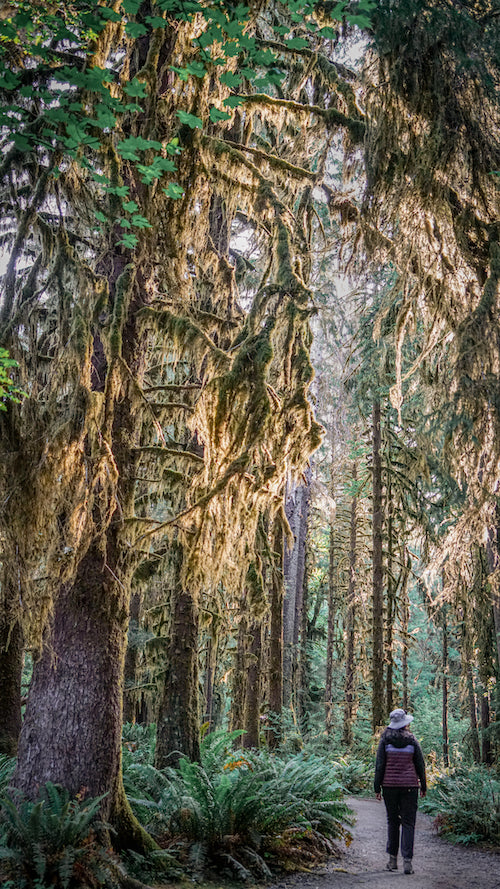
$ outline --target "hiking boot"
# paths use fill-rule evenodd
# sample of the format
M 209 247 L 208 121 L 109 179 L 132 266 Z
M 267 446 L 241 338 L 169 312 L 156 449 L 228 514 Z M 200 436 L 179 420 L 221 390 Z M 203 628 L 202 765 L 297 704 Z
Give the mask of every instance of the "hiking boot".
M 397 856 L 393 855 L 389 855 L 389 860 L 386 866 L 387 870 L 391 871 L 395 871 L 398 869 L 397 860 Z
M 413 874 L 414 872 L 412 864 L 412 859 L 404 859 L 404 874 Z

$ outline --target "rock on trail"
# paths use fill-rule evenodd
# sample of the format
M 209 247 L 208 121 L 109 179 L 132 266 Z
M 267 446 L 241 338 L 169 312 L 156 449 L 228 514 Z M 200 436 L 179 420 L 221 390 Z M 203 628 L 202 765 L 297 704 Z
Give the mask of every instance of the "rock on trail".
M 500 889 L 500 854 L 469 847 L 455 846 L 438 837 L 432 829 L 430 817 L 418 812 L 413 863 L 415 874 L 403 875 L 402 862 L 398 857 L 399 871 L 392 873 L 387 871 L 385 806 L 375 800 L 361 799 L 351 799 L 349 803 L 356 813 L 357 821 L 352 830 L 353 841 L 340 860 L 331 860 L 326 867 L 309 874 L 295 875 L 274 884 L 270 889 L 350 889 L 365 886 L 371 889 Z

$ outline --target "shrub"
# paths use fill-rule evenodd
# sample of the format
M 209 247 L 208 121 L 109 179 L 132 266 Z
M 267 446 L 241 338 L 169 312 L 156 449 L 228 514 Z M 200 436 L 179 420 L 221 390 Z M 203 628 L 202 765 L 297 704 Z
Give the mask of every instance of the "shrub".
M 131 802 L 138 815 L 148 815 L 147 828 L 158 835 L 165 830 L 165 842 L 176 843 L 182 848 L 185 863 L 197 876 L 212 865 L 243 878 L 270 876 L 268 861 L 287 858 L 292 837 L 295 846 L 301 841 L 325 852 L 333 852 L 332 839 L 349 837 L 345 824 L 352 823 L 352 814 L 342 799 L 342 788 L 333 775 L 331 765 L 326 759 L 302 753 L 286 759 L 257 751 L 231 751 L 234 736 L 218 733 L 202 742 L 202 764 L 182 760 L 178 770 L 168 769 L 155 775 L 138 764 L 133 767 L 137 786 L 147 788 L 147 798 L 132 797 Z M 129 768 L 126 777 L 128 787 L 131 776 Z M 157 792 L 156 803 L 151 799 Z
M 336 778 L 346 794 L 361 794 L 372 788 L 373 784 L 374 770 L 374 762 L 368 763 L 362 760 L 351 757 L 340 757 L 331 764 Z
M 13 775 L 16 763 L 16 759 L 4 754 L 0 754 L 0 793 L 3 793 L 7 787 Z
M 15 889 L 44 889 L 49 886 L 58 889 L 76 889 L 82 887 L 114 887 L 120 885 L 116 875 L 119 868 L 103 847 L 98 837 L 99 830 L 105 827 L 96 820 L 102 797 L 83 801 L 70 799 L 68 791 L 47 782 L 38 801 L 34 802 L 24 799 L 18 794 L 5 794 L 0 801 L 0 858 L 1 872 Z
M 423 810 L 434 817 L 434 825 L 438 832 L 456 843 L 474 843 L 480 841 L 500 842 L 500 781 L 494 778 L 486 767 L 477 766 L 466 769 L 462 767 L 441 773 L 435 781 L 422 805 Z

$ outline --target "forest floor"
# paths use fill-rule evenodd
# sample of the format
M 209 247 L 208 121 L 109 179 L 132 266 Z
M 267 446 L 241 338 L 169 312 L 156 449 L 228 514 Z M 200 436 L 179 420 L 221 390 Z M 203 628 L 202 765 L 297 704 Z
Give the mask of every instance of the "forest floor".
M 386 822 L 384 805 L 375 800 L 363 799 L 350 799 L 349 804 L 356 813 L 357 821 L 352 829 L 353 840 L 340 859 L 331 859 L 326 866 L 308 874 L 297 874 L 275 882 L 267 889 L 348 889 L 369 885 L 371 889 L 426 889 L 500 889 L 500 854 L 471 847 L 456 846 L 438 837 L 432 827 L 432 820 L 422 813 L 418 812 L 414 858 L 414 874 L 410 876 L 403 875 L 401 859 L 398 872 L 389 872 L 385 869 L 388 858 L 385 852 L 386 838 Z

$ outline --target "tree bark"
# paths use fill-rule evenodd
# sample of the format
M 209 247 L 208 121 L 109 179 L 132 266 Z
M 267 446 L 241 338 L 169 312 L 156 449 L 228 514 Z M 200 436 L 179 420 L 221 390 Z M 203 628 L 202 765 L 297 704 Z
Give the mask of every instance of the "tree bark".
M 310 556 L 308 538 L 306 541 L 305 564 L 304 568 L 303 587 L 299 649 L 299 667 L 297 677 L 298 698 L 297 703 L 298 714 L 300 722 L 304 729 L 307 730 L 309 694 L 309 678 L 310 668 L 308 626 L 309 592 L 309 572 Z
M 141 603 L 141 595 L 136 593 L 131 597 L 129 626 L 124 671 L 124 691 L 123 722 L 128 723 L 137 722 L 140 710 L 140 704 L 136 689 L 139 652 L 136 639 L 132 638 L 132 634 L 137 634 L 139 627 Z
M 408 580 L 408 576 L 405 569 L 401 594 L 401 626 L 402 648 L 402 706 L 407 711 L 409 704 L 408 669 L 409 611 Z
M 273 549 L 274 555 L 271 570 L 270 632 L 269 641 L 269 706 L 271 725 L 268 732 L 268 745 L 272 749 L 279 745 L 281 738 L 281 721 L 283 701 L 283 600 L 284 596 L 283 577 L 283 533 L 280 522 L 276 521 L 273 534 Z
M 386 617 L 385 652 L 386 674 L 386 684 L 385 697 L 387 715 L 394 709 L 394 622 L 396 614 L 396 599 L 397 591 L 393 573 L 393 552 L 394 544 L 393 537 L 394 529 L 391 476 L 390 471 L 387 486 L 387 594 Z
M 19 622 L 15 620 L 11 622 L 8 618 L 8 613 L 4 613 L 0 621 L 0 754 L 15 756 L 17 751 L 18 741 L 21 728 L 21 680 L 23 661 L 23 634 Z
M 442 713 L 443 743 L 442 747 L 443 755 L 443 763 L 445 768 L 449 768 L 449 747 L 448 724 L 448 636 L 446 614 L 445 606 L 443 604 L 442 609 L 442 669 L 443 673 L 442 692 Z
M 297 662 L 297 648 L 301 617 L 307 528 L 309 505 L 311 472 L 309 467 L 306 478 L 306 484 L 295 487 L 286 502 L 285 509 L 287 518 L 294 537 L 294 544 L 291 549 L 285 544 L 284 561 L 284 572 L 285 594 L 283 610 L 283 706 L 290 707 L 294 696 Z
M 242 738 L 243 748 L 260 748 L 260 720 L 261 686 L 262 638 L 262 627 L 260 622 L 256 621 L 250 625 L 247 636 L 247 643 L 248 649 L 246 675 L 246 689 L 243 727 L 245 732 Z
M 372 484 L 373 506 L 372 540 L 373 550 L 372 625 L 372 728 L 375 733 L 384 723 L 384 649 L 383 626 L 383 521 L 382 498 L 381 424 L 381 407 L 379 398 L 374 400 L 372 415 Z
M 247 688 L 246 675 L 246 655 L 247 633 L 247 617 L 243 606 L 238 628 L 237 645 L 234 657 L 233 673 L 231 687 L 230 731 L 234 731 L 243 730 L 244 726 L 246 699 Z
M 491 765 L 493 761 L 493 757 L 491 741 L 489 729 L 490 729 L 490 709 L 488 692 L 487 688 L 482 687 L 481 692 L 481 762 L 486 765 Z
M 183 756 L 192 761 L 200 761 L 199 736 L 198 691 L 198 649 L 199 607 L 193 596 L 178 582 L 172 590 L 171 613 L 171 623 L 165 645 L 165 678 L 158 712 L 155 764 L 157 768 L 176 767 Z M 182 546 L 175 541 L 171 544 L 173 551 L 172 562 L 176 564 L 177 578 L 180 578 L 182 563 Z
M 333 714 L 332 691 L 333 667 L 333 654 L 335 627 L 336 607 L 335 570 L 335 531 L 333 523 L 330 523 L 329 532 L 329 555 L 328 578 L 328 613 L 327 636 L 326 663 L 325 690 L 325 731 L 329 736 L 333 729 Z
M 104 557 L 100 546 L 93 544 L 80 563 L 74 583 L 63 586 L 57 600 L 51 626 L 47 632 L 40 659 L 35 664 L 19 746 L 18 763 L 12 784 L 33 800 L 46 781 L 62 785 L 74 796 L 80 793 L 92 797 L 107 794 L 102 803 L 101 817 L 116 829 L 112 844 L 119 848 L 153 849 L 157 846 L 134 819 L 124 793 L 121 772 L 121 745 L 123 690 L 123 675 L 128 617 L 128 598 L 125 585 L 116 579 L 116 553 L 109 550 Z
M 354 658 L 355 636 L 356 584 L 357 554 L 357 494 L 354 492 L 351 503 L 350 533 L 349 570 L 349 580 L 347 596 L 346 623 L 346 661 L 343 742 L 348 748 L 353 744 L 353 722 L 355 679 L 355 662 Z M 357 483 L 357 464 L 354 462 L 352 470 L 352 481 L 355 490 Z

